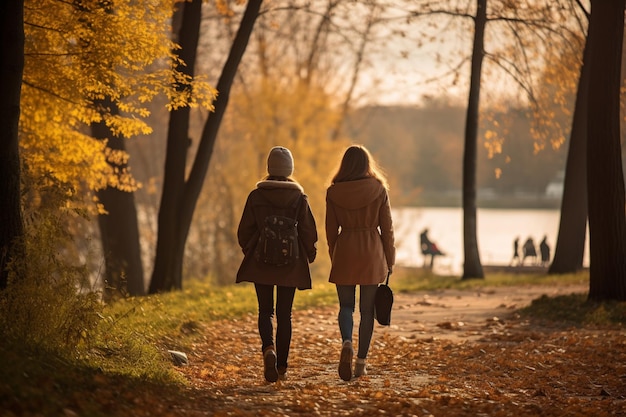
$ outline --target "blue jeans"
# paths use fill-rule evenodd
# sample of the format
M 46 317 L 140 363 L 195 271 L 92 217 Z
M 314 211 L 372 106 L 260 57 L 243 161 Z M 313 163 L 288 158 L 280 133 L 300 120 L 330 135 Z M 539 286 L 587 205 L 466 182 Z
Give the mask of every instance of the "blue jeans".
M 286 369 L 288 365 L 288 360 L 292 330 L 292 308 L 296 287 L 290 287 L 276 286 L 276 318 L 277 324 L 276 339 L 276 343 L 274 344 L 274 339 L 272 319 L 274 314 L 274 285 L 269 285 L 255 284 L 258 304 L 258 328 L 262 343 L 262 350 L 271 345 L 275 345 L 277 360 L 277 367 Z
M 366 359 L 369 349 L 373 333 L 374 325 L 374 304 L 377 285 L 360 285 L 359 309 L 360 313 L 360 319 L 358 339 L 358 349 L 357 358 Z M 336 285 L 340 308 L 338 319 L 339 326 L 343 342 L 348 340 L 352 341 L 353 325 L 353 314 L 355 310 L 356 300 L 356 285 Z

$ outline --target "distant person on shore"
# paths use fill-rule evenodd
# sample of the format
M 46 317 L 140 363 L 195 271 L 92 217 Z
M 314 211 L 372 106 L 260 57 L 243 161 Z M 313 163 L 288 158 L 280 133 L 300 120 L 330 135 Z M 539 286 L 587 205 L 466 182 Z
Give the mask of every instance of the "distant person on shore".
M 420 245 L 421 253 L 425 256 L 424 261 L 424 265 L 426 262 L 426 257 L 430 255 L 430 269 L 432 269 L 434 264 L 434 260 L 436 256 L 441 256 L 445 255 L 438 247 L 435 243 L 430 240 L 428 236 L 428 228 L 425 228 L 420 235 Z
M 519 237 L 515 237 L 513 244 L 513 255 L 512 259 L 510 263 L 510 266 L 518 266 L 520 265 L 519 246 Z
M 541 265 L 546 267 L 549 263 L 550 259 L 550 247 L 547 242 L 547 236 L 544 236 L 539 246 L 540 247 L 541 259 Z
M 532 237 L 528 237 L 528 238 L 525 242 L 523 248 L 523 256 L 522 260 L 521 265 L 523 265 L 527 257 L 532 259 L 531 260 L 531 265 L 535 265 L 537 262 L 537 254 L 535 245 L 533 240 Z

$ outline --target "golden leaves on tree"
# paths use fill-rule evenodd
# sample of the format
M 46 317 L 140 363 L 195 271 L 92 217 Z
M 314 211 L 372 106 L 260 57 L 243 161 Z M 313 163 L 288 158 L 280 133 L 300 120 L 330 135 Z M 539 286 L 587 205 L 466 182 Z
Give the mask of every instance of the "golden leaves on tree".
M 130 191 L 138 186 L 127 170 L 116 168 L 111 162 L 126 160 L 122 152 L 108 149 L 105 142 L 90 136 L 90 125 L 104 122 L 114 136 L 129 137 L 152 132 L 144 119 L 150 114 L 147 105 L 158 95 L 165 95 L 171 109 L 186 105 L 210 107 L 216 92 L 202 79 L 193 80 L 173 70 L 178 62 L 172 51 L 177 47 L 170 39 L 170 20 L 173 9 L 172 0 L 150 0 L 110 2 L 61 2 L 53 0 L 27 0 L 25 6 L 25 62 L 21 103 L 20 142 L 23 159 L 27 162 L 30 175 L 37 177 L 49 175 L 75 189 L 96 190 L 110 186 Z M 177 85 L 190 85 L 186 90 L 173 88 Z

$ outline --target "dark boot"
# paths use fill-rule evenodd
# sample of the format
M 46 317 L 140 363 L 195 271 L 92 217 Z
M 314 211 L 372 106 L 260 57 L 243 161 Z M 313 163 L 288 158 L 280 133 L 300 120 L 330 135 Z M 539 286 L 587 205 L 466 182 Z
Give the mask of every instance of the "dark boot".
M 277 362 L 277 358 L 275 350 L 273 345 L 267 347 L 263 350 L 264 372 L 265 379 L 269 382 L 276 382 L 278 379 Z
M 343 342 L 343 344 L 340 357 L 340 361 L 338 371 L 341 378 L 345 381 L 350 381 L 352 376 L 352 361 L 354 353 L 351 341 L 347 340 Z
M 366 363 L 366 359 L 357 358 L 356 361 L 354 371 L 354 375 L 355 377 L 359 377 L 367 375 Z
M 286 380 L 287 367 L 279 367 L 277 368 L 278 374 L 278 379 L 283 381 Z

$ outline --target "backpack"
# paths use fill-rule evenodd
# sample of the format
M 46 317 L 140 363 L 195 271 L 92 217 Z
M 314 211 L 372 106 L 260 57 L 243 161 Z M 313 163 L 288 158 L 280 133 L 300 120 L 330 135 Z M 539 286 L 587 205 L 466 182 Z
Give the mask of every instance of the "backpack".
M 298 210 L 294 219 L 286 216 L 272 214 L 265 217 L 255 249 L 254 255 L 257 261 L 267 264 L 277 266 L 284 266 L 289 265 L 299 258 L 298 221 L 297 222 Z M 300 198 L 294 204 L 299 206 Z

